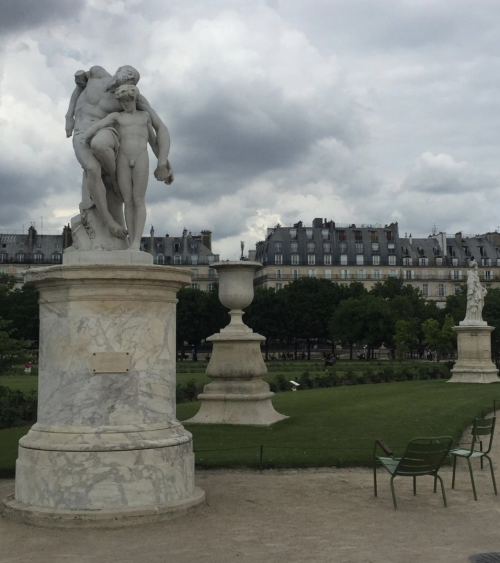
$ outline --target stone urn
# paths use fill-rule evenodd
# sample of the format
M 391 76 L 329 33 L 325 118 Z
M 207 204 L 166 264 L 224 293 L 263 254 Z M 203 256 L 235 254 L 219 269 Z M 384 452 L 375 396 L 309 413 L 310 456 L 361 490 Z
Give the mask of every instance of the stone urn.
M 275 411 L 271 400 L 274 394 L 269 389 L 269 385 L 261 379 L 268 372 L 262 357 L 260 346 L 265 337 L 255 333 L 243 322 L 244 309 L 250 305 L 254 296 L 253 281 L 255 272 L 263 266 L 258 262 L 244 261 L 216 262 L 212 267 L 217 270 L 219 278 L 219 298 L 222 304 L 229 309 L 230 323 L 218 333 L 208 338 L 213 344 L 213 352 L 205 374 L 212 379 L 198 398 L 201 402 L 201 408 L 193 418 L 184 422 L 188 424 L 227 424 L 261 426 L 268 426 L 287 417 Z

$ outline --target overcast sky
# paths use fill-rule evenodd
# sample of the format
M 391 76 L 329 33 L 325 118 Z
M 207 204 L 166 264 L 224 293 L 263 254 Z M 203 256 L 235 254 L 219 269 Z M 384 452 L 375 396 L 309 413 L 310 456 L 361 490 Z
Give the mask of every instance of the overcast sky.
M 156 235 L 179 235 L 184 227 L 196 234 L 203 229 L 213 230 L 214 248 L 225 259 L 238 257 L 241 239 L 248 249 L 265 236 L 266 227 L 323 217 L 342 223 L 399 223 L 401 235 L 428 236 L 434 224 L 439 231 L 473 233 L 495 230 L 500 223 L 500 1 L 492 0 L 178 0 L 0 0 L 0 231 L 20 232 L 43 216 L 44 232 L 60 230 L 79 211 L 81 171 L 63 127 L 75 71 L 101 64 L 111 73 L 124 64 L 134 65 L 141 73 L 139 88 L 170 129 L 172 142 L 170 159 L 177 178 L 170 187 L 156 181 L 151 173 L 147 196 L 148 210 L 147 233 L 153 223 Z

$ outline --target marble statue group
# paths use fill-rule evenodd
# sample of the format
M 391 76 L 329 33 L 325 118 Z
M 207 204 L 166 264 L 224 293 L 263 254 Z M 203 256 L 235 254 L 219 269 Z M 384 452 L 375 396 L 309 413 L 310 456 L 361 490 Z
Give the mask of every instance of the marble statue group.
M 146 219 L 145 195 L 148 181 L 149 165 L 147 146 L 148 142 L 159 161 L 154 174 L 157 180 L 172 184 L 173 172 L 168 159 L 170 140 L 168 129 L 137 88 L 140 77 L 139 71 L 130 66 L 121 66 L 113 76 L 100 66 L 92 66 L 89 71 L 78 71 L 75 75 L 76 86 L 71 98 L 66 118 L 66 137 L 73 135 L 73 145 L 76 157 L 84 170 L 80 211 L 84 212 L 89 208 L 95 206 L 105 226 L 114 238 L 124 239 L 128 236 L 130 250 L 138 250 Z M 125 216 L 123 210 L 125 204 Z

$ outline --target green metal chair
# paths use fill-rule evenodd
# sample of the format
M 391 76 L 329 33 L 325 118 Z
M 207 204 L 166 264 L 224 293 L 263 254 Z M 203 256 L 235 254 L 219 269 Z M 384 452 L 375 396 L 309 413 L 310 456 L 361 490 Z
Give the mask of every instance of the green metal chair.
M 416 477 L 427 475 L 434 476 L 434 492 L 436 492 L 437 479 L 439 479 L 445 508 L 447 505 L 444 484 L 438 472 L 443 462 L 449 454 L 453 442 L 451 437 L 447 436 L 440 437 L 418 438 L 410 441 L 403 456 L 395 459 L 391 449 L 381 440 L 376 440 L 374 450 L 374 493 L 377 498 L 377 463 L 381 464 L 391 475 L 390 482 L 394 506 L 397 510 L 397 504 L 394 485 L 395 476 L 413 477 L 413 494 L 416 495 Z M 388 457 L 383 457 L 375 455 L 378 445 Z
M 459 456 L 467 459 L 468 466 L 471 479 L 474 498 L 477 502 L 477 496 L 473 472 L 471 464 L 471 458 L 478 458 L 482 459 L 485 458 L 489 461 L 495 495 L 498 495 L 492 461 L 488 454 L 490 453 L 492 445 L 496 420 L 495 416 L 491 418 L 475 418 L 472 430 L 472 442 L 469 449 L 456 449 L 449 452 L 453 457 L 453 467 L 452 490 L 455 486 L 456 463 Z M 489 442 L 487 450 L 483 452 L 481 447 L 479 451 L 475 449 L 478 441 L 482 446 L 482 439 L 489 436 Z

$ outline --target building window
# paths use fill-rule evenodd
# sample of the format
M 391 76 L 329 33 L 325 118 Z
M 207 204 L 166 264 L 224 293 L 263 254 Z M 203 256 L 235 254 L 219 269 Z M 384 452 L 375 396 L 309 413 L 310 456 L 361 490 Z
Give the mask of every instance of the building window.
M 191 289 L 194 289 L 199 290 L 199 284 L 197 283 L 191 283 Z
M 214 289 L 214 285 L 213 283 L 209 283 L 207 284 L 206 285 L 206 291 L 212 291 Z
M 211 278 L 215 278 L 216 274 L 216 273 L 215 269 L 211 268 L 209 268 L 208 273 L 208 277 Z
M 338 240 L 341 241 L 346 241 L 346 232 L 343 230 L 339 230 L 338 233 Z
M 372 264 L 375 265 L 380 265 L 380 255 L 373 255 L 372 258 Z
M 494 271 L 486 270 L 484 272 L 484 279 L 487 280 L 493 280 L 493 272 Z
M 366 277 L 366 273 L 364 269 L 358 269 L 358 271 L 357 275 L 358 279 L 365 279 Z
M 295 270 L 292 270 L 292 278 L 294 279 L 298 279 L 299 275 L 299 271 L 297 269 L 293 269 Z
M 428 270 L 423 270 L 422 269 L 421 274 L 422 279 L 428 279 L 429 275 L 429 274 Z
M 381 277 L 381 271 L 379 270 L 372 270 L 372 275 L 373 279 L 380 279 Z
M 442 257 L 436 257 L 436 264 L 437 266 L 441 266 L 443 261 Z
M 282 283 L 276 283 L 275 286 L 275 290 L 278 291 L 282 289 Z
M 313 269 L 315 270 L 310 269 L 308 273 L 309 277 L 313 277 L 313 278 L 317 277 L 317 270 Z
M 359 265 L 363 265 L 364 263 L 364 255 L 362 254 L 357 254 L 356 257 L 356 264 Z
M 315 265 L 315 255 L 313 254 L 308 254 L 308 265 Z
M 500 258 L 497 258 L 497 267 L 500 267 Z
M 378 236 L 377 231 L 370 231 L 370 240 L 373 241 L 378 241 Z
M 487 283 L 486 285 L 485 283 L 485 287 L 488 292 L 491 288 L 492 290 L 492 285 L 491 283 Z
M 456 258 L 452 258 L 452 265 L 454 266 L 458 266 L 458 258 L 454 257 Z
M 297 241 L 293 241 L 292 240 L 290 249 L 292 253 L 294 253 L 298 252 L 298 243 Z
M 307 242 L 307 252 L 310 253 L 314 253 L 315 251 L 315 243 L 313 242 Z
M 165 261 L 165 258 L 163 254 L 158 254 L 157 257 L 157 264 L 160 265 L 164 265 Z
M 326 253 L 330 253 L 331 251 L 331 242 L 323 242 L 323 252 Z
M 197 279 L 198 277 L 198 269 L 192 269 L 191 271 L 192 273 L 192 277 L 193 279 Z
M 34 263 L 42 263 L 43 259 L 43 254 L 41 253 L 35 253 L 34 256 Z
M 404 257 L 403 260 L 403 266 L 411 266 L 412 264 L 412 259 L 408 257 Z
M 16 262 L 23 263 L 25 260 L 25 254 L 23 253 L 18 253 L 16 256 Z
M 355 245 L 355 250 L 357 254 L 362 254 L 363 252 L 363 243 L 361 242 L 356 242 Z
M 357 230 L 354 231 L 354 235 L 355 241 L 362 241 L 362 232 Z
M 196 265 L 198 264 L 198 255 L 196 254 L 192 254 L 191 257 L 191 264 Z
M 422 285 L 422 292 L 423 296 L 428 296 L 429 294 L 429 286 L 427 283 Z
M 282 270 L 280 269 L 276 269 L 276 277 L 277 279 L 281 279 L 282 277 Z
M 385 232 L 386 236 L 386 240 L 389 242 L 393 241 L 394 240 L 394 236 L 392 231 L 387 231 Z
M 491 266 L 491 259 L 489 258 L 482 258 L 481 261 L 481 265 L 484 266 Z
M 296 265 L 300 264 L 299 263 L 299 254 L 292 254 L 291 257 L 291 264 Z
M 180 250 L 180 243 L 176 242 L 175 244 L 174 242 L 174 253 L 178 253 Z
M 327 229 L 322 229 L 322 238 L 325 240 L 329 240 L 330 236 L 329 230 Z
M 174 255 L 174 264 L 176 265 L 180 265 L 182 263 L 181 258 L 181 256 L 179 255 Z
M 424 257 L 420 257 L 419 260 L 419 266 L 428 266 L 428 258 Z
M 437 295 L 440 296 L 445 296 L 446 294 L 446 290 L 445 292 L 446 287 L 445 284 L 439 283 L 437 289 Z
M 53 253 L 52 256 L 52 263 L 56 264 L 60 264 L 62 261 L 62 255 L 59 253 Z
M 341 278 L 344 279 L 349 279 L 350 277 L 350 275 L 349 270 L 345 269 L 343 270 L 341 270 Z
M 413 279 L 413 271 L 411 270 L 404 270 L 405 274 L 405 279 Z
M 7 259 L 8 255 L 4 253 L 0 253 L 0 263 L 7 263 Z
M 395 254 L 395 243 L 388 243 L 387 247 L 388 249 L 388 253 L 391 254 Z
M 396 265 L 396 256 L 394 255 L 389 255 L 388 258 L 388 264 L 391 265 Z
M 292 239 L 296 239 L 297 237 L 297 229 L 293 228 L 294 229 L 289 229 L 290 238 Z
M 341 254 L 340 257 L 340 264 L 343 265 L 347 265 L 348 263 L 348 259 L 347 254 Z
M 274 257 L 275 261 L 273 262 L 276 264 L 282 264 L 283 262 L 283 255 L 281 254 L 275 254 Z
M 324 257 L 324 265 L 331 265 L 332 263 L 332 255 L 330 254 L 325 254 Z
M 438 270 L 438 278 L 440 279 L 444 279 L 445 275 L 444 277 L 444 270 Z
M 379 252 L 379 243 L 377 242 L 372 242 L 371 247 L 372 245 L 372 252 L 377 253 Z
M 390 270 L 389 272 L 389 276 L 392 277 L 397 277 L 397 271 L 395 270 Z
M 459 294 L 461 289 L 461 285 L 459 284 L 454 284 L 454 293 L 455 295 Z
M 313 236 L 313 229 L 311 228 L 307 228 L 306 231 L 306 237 L 308 240 L 312 240 Z
M 453 270 L 452 273 L 452 279 L 457 280 L 463 279 L 462 278 L 462 271 L 457 270 Z
M 339 245 L 340 254 L 341 253 L 347 253 L 347 243 L 345 242 L 341 242 Z
M 330 269 L 326 270 L 325 271 L 324 276 L 325 274 L 325 279 L 332 279 L 332 270 L 328 270 Z
M 282 241 L 275 241 L 274 244 L 275 253 L 281 253 L 282 251 Z

